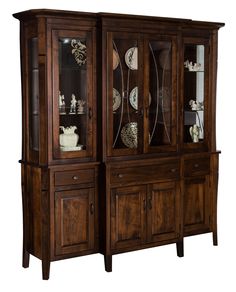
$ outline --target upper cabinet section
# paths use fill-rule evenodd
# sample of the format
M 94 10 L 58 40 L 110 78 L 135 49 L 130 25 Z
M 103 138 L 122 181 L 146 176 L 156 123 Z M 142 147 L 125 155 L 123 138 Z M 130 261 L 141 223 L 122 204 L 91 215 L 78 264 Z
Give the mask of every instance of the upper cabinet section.
M 115 156 L 130 155 L 146 153 L 157 153 L 165 151 L 176 151 L 176 145 L 177 125 L 176 109 L 176 94 L 177 90 L 176 85 L 176 38 L 163 36 L 131 33 L 109 33 L 107 35 L 107 50 L 105 54 L 107 58 L 107 66 L 108 70 L 107 77 L 107 96 L 106 100 L 108 120 L 107 127 L 107 144 L 108 156 Z
M 183 81 L 183 109 L 184 113 L 183 128 L 183 138 L 184 148 L 193 149 L 199 148 L 200 149 L 207 149 L 207 141 L 209 141 L 209 123 L 208 118 L 210 114 L 209 111 L 209 90 L 210 86 L 209 81 L 209 58 L 210 56 L 209 41 L 198 39 L 193 39 L 185 38 L 183 45 L 184 60 L 183 65 L 184 74 Z
M 92 156 L 93 137 L 92 133 L 93 127 L 93 114 L 96 114 L 93 108 L 94 105 L 92 101 L 93 97 L 93 57 L 92 36 L 91 32 L 53 30 L 53 95 L 54 99 L 53 108 L 53 145 L 55 158 L 75 158 Z
M 13 15 L 21 21 L 21 51 L 23 107 L 23 160 L 46 165 L 61 163 L 75 163 L 79 162 L 115 160 L 119 157 L 135 158 L 171 155 L 186 151 L 215 151 L 215 109 L 217 54 L 217 30 L 225 24 L 217 23 L 193 21 L 189 19 L 177 19 L 103 13 L 90 13 L 50 10 L 43 9 L 27 11 Z

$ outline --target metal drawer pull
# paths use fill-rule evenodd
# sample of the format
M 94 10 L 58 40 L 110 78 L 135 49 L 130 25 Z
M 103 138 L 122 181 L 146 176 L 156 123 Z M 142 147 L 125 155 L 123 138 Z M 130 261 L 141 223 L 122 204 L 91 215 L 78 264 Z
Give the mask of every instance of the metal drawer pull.
M 171 171 L 173 173 L 175 173 L 177 169 L 176 168 L 172 168 Z
M 73 180 L 78 180 L 79 178 L 79 177 L 75 175 L 75 176 L 72 177 Z
M 197 168 L 199 167 L 199 164 L 195 163 L 197 164 L 194 164 L 194 167 Z
M 90 205 L 90 214 L 93 215 L 94 213 L 94 204 L 92 202 Z
M 117 174 L 118 178 L 123 178 L 123 174 L 118 174 L 118 176 Z

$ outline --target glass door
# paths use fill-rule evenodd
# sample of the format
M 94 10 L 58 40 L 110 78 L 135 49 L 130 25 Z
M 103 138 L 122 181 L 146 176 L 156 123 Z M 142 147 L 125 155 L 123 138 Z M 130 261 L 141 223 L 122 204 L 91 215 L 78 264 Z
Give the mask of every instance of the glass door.
M 109 33 L 108 36 L 107 46 L 108 56 L 108 79 L 107 102 L 108 118 L 107 122 L 108 156 L 131 155 L 139 153 L 142 148 L 142 140 L 143 98 L 143 88 L 141 80 L 142 68 L 142 47 L 139 35 L 126 33 Z
M 91 33 L 87 32 L 67 31 L 54 31 L 53 38 L 53 72 L 54 98 L 53 117 L 54 153 L 55 158 L 65 158 L 86 157 L 92 155 L 92 143 L 93 139 L 92 126 L 93 111 L 92 106 L 93 84 L 92 61 L 93 57 L 91 39 Z
M 145 110 L 144 129 L 144 152 L 151 152 L 172 151 L 176 151 L 176 135 L 177 131 L 176 114 L 176 40 L 173 38 L 165 38 L 161 37 L 152 39 L 150 36 L 146 36 L 144 44 L 144 77 L 145 75 L 144 84 L 144 106 Z
M 207 59 L 206 55 L 208 51 L 208 46 L 205 41 L 197 40 L 185 40 L 184 49 L 184 59 L 183 66 L 184 70 L 183 95 L 184 113 L 183 120 L 183 140 L 185 147 L 190 148 L 204 148 L 206 143 L 207 123 L 206 114 L 207 106 L 208 84 L 208 66 Z

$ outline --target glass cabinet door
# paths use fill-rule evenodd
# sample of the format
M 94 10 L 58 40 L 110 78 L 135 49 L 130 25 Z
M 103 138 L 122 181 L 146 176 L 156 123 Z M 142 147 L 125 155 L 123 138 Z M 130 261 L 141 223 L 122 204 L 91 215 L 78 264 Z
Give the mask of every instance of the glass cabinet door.
M 59 158 L 86 157 L 92 155 L 92 141 L 93 137 L 92 128 L 92 100 L 93 88 L 92 59 L 93 55 L 91 41 L 91 34 L 86 32 L 62 31 L 55 31 L 53 41 L 54 78 L 54 112 L 53 116 L 54 124 L 54 157 Z
M 145 109 L 144 152 L 173 151 L 176 149 L 176 42 L 171 39 L 155 39 L 153 40 L 147 37 L 144 44 L 144 62 L 145 78 L 144 97 Z
M 194 42 L 186 42 L 184 45 L 184 78 L 183 89 L 184 109 L 183 142 L 185 143 L 185 147 L 199 147 L 204 146 L 205 137 L 206 129 L 205 117 L 207 94 L 207 74 L 208 68 L 207 63 L 206 52 L 208 49 L 207 45 L 203 42 L 199 42 L 194 43 Z
M 29 87 L 29 141 L 29 145 L 30 151 L 34 152 L 38 152 L 39 150 L 39 75 L 38 52 L 38 39 L 37 37 L 33 37 L 28 40 L 28 51 L 29 51 L 28 55 Z
M 113 33 L 108 35 L 108 86 L 107 97 L 108 119 L 107 129 L 108 135 L 108 155 L 112 156 L 121 155 L 126 155 L 135 154 L 139 152 L 142 146 L 142 114 L 143 116 L 142 94 L 143 90 L 141 85 L 141 81 L 142 65 L 140 60 L 142 55 L 140 43 L 138 35 L 125 33 L 123 34 Z

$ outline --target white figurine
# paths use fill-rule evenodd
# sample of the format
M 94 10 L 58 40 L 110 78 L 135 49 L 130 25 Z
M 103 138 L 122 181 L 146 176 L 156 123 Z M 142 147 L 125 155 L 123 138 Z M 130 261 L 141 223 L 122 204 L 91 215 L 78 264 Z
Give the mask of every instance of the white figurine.
M 59 113 L 62 114 L 66 114 L 65 107 L 65 98 L 63 94 L 62 96 L 60 90 L 59 93 Z
M 74 94 L 72 94 L 71 98 L 70 113 L 71 114 L 76 114 L 76 102 L 77 104 L 76 98 Z
M 186 69 L 187 67 L 189 71 L 197 71 L 201 70 L 201 64 L 199 63 L 195 63 L 193 64 L 192 60 L 190 63 L 189 60 L 187 60 L 184 62 L 184 66 Z
M 196 101 L 192 100 L 190 100 L 189 103 L 190 106 L 193 111 L 196 111 L 203 110 L 203 102 Z
M 77 113 L 80 114 L 84 114 L 84 106 L 86 102 L 82 100 L 78 100 L 77 103 L 78 107 L 77 108 Z
M 189 132 L 194 143 L 195 143 L 199 142 L 199 138 L 200 128 L 195 124 L 189 128 Z

